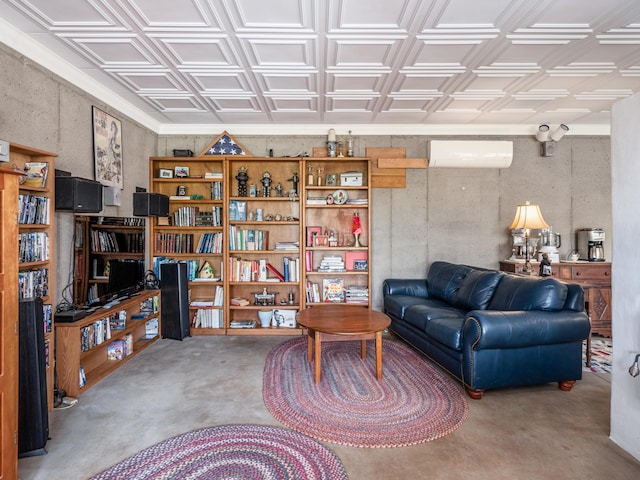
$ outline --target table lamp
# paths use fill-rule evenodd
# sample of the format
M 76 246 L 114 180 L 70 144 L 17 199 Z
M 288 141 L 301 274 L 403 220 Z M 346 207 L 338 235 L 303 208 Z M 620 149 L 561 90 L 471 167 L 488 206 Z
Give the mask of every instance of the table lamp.
M 545 221 L 538 205 L 531 205 L 529 201 L 526 201 L 525 204 L 521 204 L 517 205 L 515 217 L 509 229 L 523 229 L 525 233 L 525 266 L 523 272 L 530 275 L 533 274 L 533 270 L 530 260 L 529 240 L 530 236 L 530 229 L 536 229 L 549 228 L 549 225 Z
M 360 247 L 361 245 L 359 241 L 359 237 L 362 232 L 362 230 L 360 218 L 358 213 L 357 212 L 353 214 L 352 227 L 352 234 L 353 232 L 355 238 L 354 247 Z

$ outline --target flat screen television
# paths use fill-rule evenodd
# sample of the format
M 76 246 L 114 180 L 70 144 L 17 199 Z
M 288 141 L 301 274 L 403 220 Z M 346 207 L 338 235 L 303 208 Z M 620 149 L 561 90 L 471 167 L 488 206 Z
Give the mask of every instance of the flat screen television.
M 140 260 L 109 260 L 109 276 L 106 296 L 108 300 L 130 294 L 142 289 L 144 281 L 144 263 Z

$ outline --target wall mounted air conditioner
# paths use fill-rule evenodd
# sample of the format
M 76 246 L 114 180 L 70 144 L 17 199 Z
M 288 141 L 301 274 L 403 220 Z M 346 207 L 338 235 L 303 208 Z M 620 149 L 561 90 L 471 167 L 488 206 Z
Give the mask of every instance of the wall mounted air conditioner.
M 506 168 L 510 166 L 513 158 L 513 141 L 456 140 L 452 141 L 431 140 L 428 144 L 427 156 L 430 168 Z

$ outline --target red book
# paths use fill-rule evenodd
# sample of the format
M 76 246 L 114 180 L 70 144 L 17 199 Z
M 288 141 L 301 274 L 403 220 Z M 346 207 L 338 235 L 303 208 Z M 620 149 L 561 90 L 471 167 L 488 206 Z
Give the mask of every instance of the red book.
M 274 274 L 280 281 L 284 281 L 284 276 L 274 267 L 270 263 L 266 263 L 266 268 Z

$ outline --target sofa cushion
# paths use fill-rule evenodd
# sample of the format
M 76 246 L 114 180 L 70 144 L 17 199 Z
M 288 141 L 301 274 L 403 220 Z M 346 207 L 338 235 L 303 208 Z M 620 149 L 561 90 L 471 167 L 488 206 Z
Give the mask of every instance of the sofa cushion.
M 427 284 L 429 297 L 436 298 L 451 303 L 463 279 L 472 269 L 471 267 L 453 264 L 446 262 L 438 261 L 431 264 L 427 277 Z
M 409 295 L 386 295 L 384 298 L 384 312 L 399 319 L 404 319 L 407 308 L 416 305 L 424 304 L 427 299 L 423 297 L 417 297 Z
M 551 278 L 529 277 L 523 277 L 512 275 L 504 275 L 504 278 L 500 281 L 488 306 L 488 310 L 501 310 L 505 311 L 524 310 L 538 310 L 557 311 L 563 308 L 568 293 L 567 286 Z
M 427 323 L 426 328 L 426 332 L 429 338 L 457 351 L 462 351 L 462 343 L 463 325 L 465 318 L 464 316 L 459 316 L 457 317 L 447 317 L 435 318 Z
M 439 300 L 433 299 L 428 299 L 425 303 L 408 307 L 405 312 L 404 320 L 421 331 L 425 333 L 426 325 L 432 320 L 440 318 L 464 318 L 465 312 Z
M 468 310 L 486 309 L 494 293 L 496 287 L 504 275 L 500 272 L 495 271 L 475 270 L 471 270 L 464 278 L 460 286 L 453 299 L 453 306 Z

